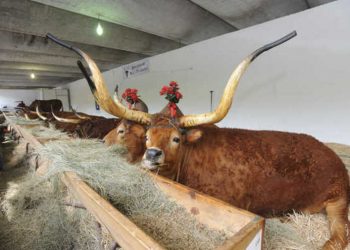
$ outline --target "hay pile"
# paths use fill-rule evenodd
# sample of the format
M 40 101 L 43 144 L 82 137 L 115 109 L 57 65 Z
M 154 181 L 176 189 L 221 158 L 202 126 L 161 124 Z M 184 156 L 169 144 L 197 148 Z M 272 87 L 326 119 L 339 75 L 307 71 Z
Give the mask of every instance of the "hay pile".
M 69 139 L 70 137 L 65 133 L 56 129 L 52 126 L 48 127 L 42 126 L 32 126 L 34 127 L 30 127 L 26 128 L 30 133 L 38 139 Z
M 77 209 L 69 209 L 63 203 L 67 198 L 66 190 L 56 176 L 46 179 L 40 178 L 35 175 L 30 163 L 31 157 L 25 155 L 25 145 L 20 145 L 13 150 L 19 160 L 12 160 L 6 164 L 6 170 L 2 174 L 2 179 L 1 184 L 2 190 L 6 189 L 6 193 L 2 194 L 0 220 L 0 249 L 89 249 L 102 249 L 99 243 L 94 236 L 98 234 L 94 221 L 85 210 Z M 16 165 L 11 165 L 16 161 Z
M 39 120 L 40 119 L 28 120 L 23 117 L 11 115 L 8 114 L 7 116 L 10 121 L 18 125 L 42 125 L 44 124 L 43 121 Z
M 37 152 L 43 156 L 49 158 L 52 162 L 48 175 L 55 176 L 65 171 L 74 171 L 95 190 L 108 200 L 120 211 L 127 216 L 153 238 L 168 249 L 212 249 L 223 242 L 228 237 L 225 233 L 220 231 L 210 230 L 200 223 L 190 214 L 183 208 L 179 206 L 174 202 L 169 200 L 166 195 L 159 190 L 154 182 L 149 175 L 138 167 L 127 163 L 122 157 L 125 153 L 125 149 L 118 147 L 108 147 L 95 140 L 77 139 L 67 142 L 56 141 L 48 143 Z
M 42 121 L 37 119 L 33 120 L 26 120 L 25 118 L 18 116 L 8 116 L 9 120 L 13 123 L 15 124 L 24 126 L 27 131 L 40 140 L 41 139 L 45 140 L 46 139 L 69 139 L 70 137 L 65 133 L 59 130 L 55 129 L 54 125 L 49 124 L 49 127 L 45 126 L 45 123 Z

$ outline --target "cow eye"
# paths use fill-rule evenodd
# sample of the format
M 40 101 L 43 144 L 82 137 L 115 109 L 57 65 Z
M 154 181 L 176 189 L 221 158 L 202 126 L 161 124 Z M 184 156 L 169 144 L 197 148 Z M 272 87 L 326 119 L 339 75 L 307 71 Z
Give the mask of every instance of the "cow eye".
M 123 134 L 124 132 L 124 130 L 120 130 L 119 129 L 118 134 Z
M 148 136 L 145 136 L 145 141 L 148 141 L 149 137 L 148 139 Z
M 178 143 L 180 142 L 180 138 L 178 137 L 174 137 L 173 140 L 173 142 Z

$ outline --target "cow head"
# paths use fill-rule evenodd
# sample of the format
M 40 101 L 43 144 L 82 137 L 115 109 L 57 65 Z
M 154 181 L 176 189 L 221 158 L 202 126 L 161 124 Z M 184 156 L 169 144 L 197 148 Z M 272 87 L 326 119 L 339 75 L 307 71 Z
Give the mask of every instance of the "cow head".
M 106 145 L 111 145 L 116 144 L 125 146 L 128 152 L 127 157 L 128 161 L 133 163 L 141 160 L 141 158 L 145 150 L 144 141 L 146 130 L 145 126 L 134 122 L 123 119 L 120 122 L 117 127 L 108 133 L 103 139 Z
M 103 139 L 106 145 L 111 145 L 115 144 L 122 145 L 126 147 L 128 151 L 128 156 L 127 154 L 128 161 L 133 163 L 140 160 L 145 150 L 144 141 L 146 130 L 145 126 L 136 122 L 124 119 L 122 119 L 119 123 L 116 128 L 109 132 Z M 148 107 L 143 101 L 139 99 L 137 103 L 134 104 L 133 109 L 138 110 L 144 112 L 148 112 Z
M 232 103 L 234 93 L 241 77 L 251 63 L 262 53 L 287 41 L 297 35 L 295 31 L 280 39 L 264 46 L 255 51 L 243 60 L 235 69 L 228 80 L 220 102 L 215 111 L 203 114 L 189 115 L 174 118 L 166 115 L 153 115 L 137 110 L 130 110 L 123 106 L 117 97 L 112 98 L 110 96 L 101 73 L 94 61 L 86 54 L 80 50 L 64 43 L 51 35 L 49 35 L 49 38 L 62 45 L 73 50 L 84 58 L 92 74 L 92 79 L 91 79 L 82 63 L 78 61 L 78 65 L 88 81 L 91 90 L 96 100 L 104 110 L 116 116 L 142 124 L 150 126 L 146 134 L 146 151 L 143 157 L 143 162 L 146 168 L 153 170 L 157 168 L 170 168 L 174 170 L 175 163 L 179 163 L 179 156 L 185 144 L 198 142 L 203 135 L 203 131 L 192 127 L 214 124 L 222 120 L 228 112 Z
M 153 170 L 160 168 L 167 171 L 173 168 L 177 164 L 183 153 L 185 146 L 199 141 L 202 135 L 202 131 L 197 128 L 186 129 L 181 127 L 172 119 L 168 116 L 161 115 L 157 115 L 152 121 L 151 125 L 147 131 L 145 140 L 147 149 L 143 157 L 143 166 L 148 169 Z

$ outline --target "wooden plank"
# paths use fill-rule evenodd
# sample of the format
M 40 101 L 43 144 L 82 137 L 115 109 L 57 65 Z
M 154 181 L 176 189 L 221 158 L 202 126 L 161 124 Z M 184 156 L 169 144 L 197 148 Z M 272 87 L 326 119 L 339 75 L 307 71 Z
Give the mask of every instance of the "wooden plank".
M 123 249 L 163 249 L 160 245 L 140 229 L 126 217 L 113 207 L 110 203 L 105 200 L 94 191 L 73 172 L 64 172 L 62 179 L 63 181 L 76 197 L 99 222 L 104 225 L 113 237 Z
M 232 233 L 237 232 L 257 216 L 256 215 L 245 210 L 240 209 L 220 200 L 201 193 L 195 190 L 161 176 L 153 175 L 159 188 L 165 193 L 173 199 L 181 206 L 185 207 L 189 213 L 195 216 L 197 220 L 211 228 L 219 230 L 225 230 Z
M 252 249 L 261 249 L 262 245 L 263 235 L 264 229 L 264 219 L 258 216 L 253 220 L 251 221 L 237 233 L 232 237 L 226 241 L 223 245 L 217 248 L 217 250 L 232 250 L 230 249 L 239 250 L 246 250 L 249 245 L 251 250 Z M 257 236 L 256 243 L 251 241 Z M 252 247 L 252 242 L 255 245 L 253 246 Z

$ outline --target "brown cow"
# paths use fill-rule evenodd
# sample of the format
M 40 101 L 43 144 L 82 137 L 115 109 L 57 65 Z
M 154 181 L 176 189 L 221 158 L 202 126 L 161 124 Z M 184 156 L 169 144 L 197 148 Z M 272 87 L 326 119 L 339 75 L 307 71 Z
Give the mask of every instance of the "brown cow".
M 135 122 L 126 119 L 122 119 L 115 128 L 108 133 L 103 139 L 104 143 L 107 145 L 113 145 L 117 144 L 122 145 L 127 149 L 127 160 L 132 163 L 140 162 L 145 151 L 145 145 L 144 141 L 146 130 L 145 126 Z M 135 103 L 132 103 L 131 109 L 140 111 L 144 112 L 148 112 L 148 108 L 146 104 L 139 98 Z M 117 92 L 115 92 L 115 93 L 117 97 Z
M 39 118 L 36 112 L 29 110 L 29 108 L 25 107 L 21 107 L 16 110 L 16 114 L 25 118 L 28 120 L 32 120 L 39 119 Z
M 127 150 L 127 160 L 132 163 L 140 162 L 145 151 L 146 150 L 145 145 L 145 139 L 144 141 L 146 130 L 145 126 L 135 122 L 122 119 L 117 126 L 117 127 L 110 131 L 103 139 L 106 145 L 112 145 L 117 144 L 125 146 Z
M 85 120 L 77 125 L 75 132 L 79 138 L 94 138 L 101 139 L 105 137 L 108 133 L 116 127 L 120 120 L 121 119 L 109 118 L 103 118 L 105 117 L 97 119 Z
M 93 138 L 102 139 L 108 132 L 114 128 L 118 120 L 113 118 L 109 119 L 103 117 L 97 116 L 89 116 L 86 114 L 81 113 L 84 118 L 80 119 L 80 114 L 78 119 L 77 114 L 74 110 L 73 112 L 59 112 L 59 115 L 56 115 L 53 111 L 52 114 L 53 118 L 57 121 L 52 121 L 55 125 L 56 128 L 75 136 L 82 138 Z
M 140 162 L 145 151 L 146 150 L 145 145 L 145 135 L 147 130 L 145 126 L 136 122 L 130 121 L 131 120 L 122 119 L 115 129 L 111 130 L 104 138 L 104 142 L 108 145 L 112 145 L 117 144 L 125 146 L 128 152 L 127 156 L 127 160 L 132 163 Z M 149 112 L 147 106 L 142 100 L 138 100 L 140 101 L 133 109 L 145 112 Z M 164 108 L 161 112 L 163 114 L 168 114 L 168 109 Z M 178 108 L 177 113 L 179 116 L 183 115 L 181 111 Z
M 32 102 L 29 106 L 29 109 L 33 111 L 35 111 L 36 107 L 39 106 L 40 110 L 44 112 L 51 112 L 52 108 L 53 108 L 54 111 L 59 111 L 63 109 L 63 105 L 61 100 L 57 99 L 53 99 L 49 100 L 36 100 Z
M 153 115 L 133 110 L 128 110 L 116 99 L 112 99 L 109 95 L 101 74 L 93 60 L 84 53 L 76 50 L 86 61 L 89 66 L 93 79 L 89 83 L 96 100 L 100 100 L 100 106 L 117 116 L 140 123 L 150 125 L 147 134 L 146 151 L 143 162 L 146 168 L 153 169 L 159 169 L 163 175 L 178 179 L 182 183 L 203 192 L 222 199 L 235 205 L 266 216 L 286 213 L 293 210 L 314 213 L 325 209 L 330 223 L 331 238 L 324 244 L 323 249 L 343 249 L 348 245 L 347 233 L 349 222 L 347 217 L 349 189 L 349 179 L 344 165 L 334 152 L 311 136 L 300 134 L 272 131 L 254 131 L 234 129 L 207 128 L 201 125 L 217 123 L 225 117 L 231 106 L 234 92 L 242 75 L 252 61 L 260 54 L 288 40 L 297 34 L 294 32 L 279 40 L 263 47 L 254 52 L 239 64 L 229 79 L 222 98 L 218 107 L 214 112 L 198 115 L 186 115 L 176 119 L 161 114 Z

